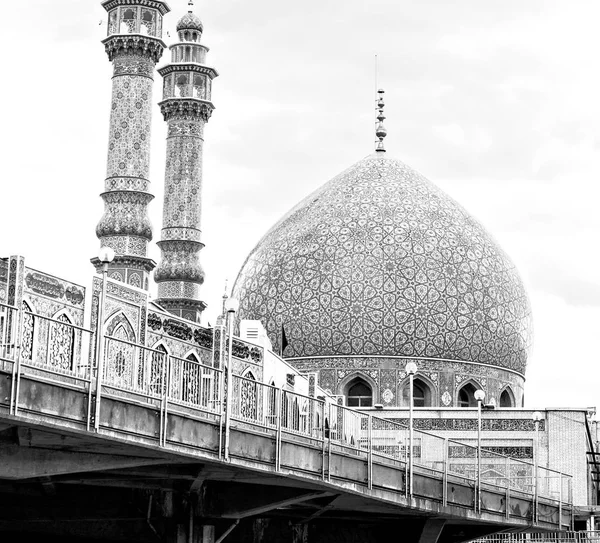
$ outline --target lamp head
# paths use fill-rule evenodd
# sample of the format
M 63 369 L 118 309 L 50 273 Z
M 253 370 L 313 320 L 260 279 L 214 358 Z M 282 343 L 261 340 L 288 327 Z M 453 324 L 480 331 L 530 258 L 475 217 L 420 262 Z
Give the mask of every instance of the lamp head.
M 230 297 L 225 302 L 225 310 L 229 313 L 235 313 L 238 311 L 239 307 L 239 302 L 237 299 Z
M 411 361 L 406 364 L 405 371 L 406 371 L 408 375 L 414 375 L 416 374 L 418 369 L 416 363 Z
M 485 399 L 485 393 L 483 390 L 479 389 L 475 391 L 474 396 L 476 401 L 481 402 Z
M 115 256 L 115 252 L 112 248 L 107 246 L 104 246 L 99 249 L 98 258 L 102 264 L 110 264 L 114 260 Z

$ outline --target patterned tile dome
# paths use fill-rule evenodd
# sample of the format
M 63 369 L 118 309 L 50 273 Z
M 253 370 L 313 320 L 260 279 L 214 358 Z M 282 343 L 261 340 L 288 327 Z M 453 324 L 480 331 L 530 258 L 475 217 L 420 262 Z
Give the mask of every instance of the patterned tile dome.
M 375 152 L 331 180 L 302 201 L 269 230 L 247 258 L 235 283 L 233 295 L 240 300 L 240 319 L 261 319 L 275 345 L 280 344 L 282 323 L 289 343 L 284 353 L 287 358 L 311 358 L 319 356 L 394 356 L 423 357 L 488 364 L 524 373 L 530 341 L 531 321 L 529 301 L 515 266 L 482 226 L 459 205 L 421 175 L 401 162 Z
M 202 32 L 203 30 L 203 25 L 199 17 L 192 12 L 188 11 L 179 21 L 176 26 L 177 31 L 188 30 L 194 30 Z

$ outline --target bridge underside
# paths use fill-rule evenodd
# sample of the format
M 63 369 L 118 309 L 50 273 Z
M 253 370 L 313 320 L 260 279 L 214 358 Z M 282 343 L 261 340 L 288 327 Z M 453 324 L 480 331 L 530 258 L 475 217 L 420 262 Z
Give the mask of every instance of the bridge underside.
M 535 514 L 532 495 L 490 485 L 477 488 L 470 479 L 415 465 L 413 488 L 407 488 L 407 463 L 324 440 L 267 428 L 237 420 L 228 433 L 229 447 L 223 448 L 223 416 L 132 394 L 107 387 L 98 397 L 85 381 L 47 376 L 32 367 L 23 373 L 0 370 L 0 541 L 22 540 L 22 533 L 44 534 L 44 541 L 160 541 L 182 543 L 232 543 L 284 541 L 293 543 L 366 542 L 389 541 L 390 534 L 410 543 L 454 543 L 505 530 L 557 530 L 569 525 L 572 512 L 554 501 L 540 502 Z
M 217 462 L 191 462 L 189 458 L 133 444 L 111 442 L 93 434 L 43 429 L 6 416 L 0 424 L 0 531 L 2 541 L 18 540 L 26 533 L 43 534 L 45 541 L 160 541 L 213 543 L 226 534 L 225 541 L 233 543 L 272 541 L 307 542 L 369 542 L 388 541 L 393 534 L 405 541 L 423 543 L 454 543 L 506 529 L 497 523 L 466 519 L 451 515 L 429 514 L 337 488 L 328 488 L 285 475 L 260 472 Z

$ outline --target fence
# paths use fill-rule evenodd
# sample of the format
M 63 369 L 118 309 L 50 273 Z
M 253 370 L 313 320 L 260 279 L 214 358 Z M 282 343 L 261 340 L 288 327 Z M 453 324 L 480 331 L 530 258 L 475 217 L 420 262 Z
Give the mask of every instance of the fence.
M 11 361 L 15 361 L 16 351 L 16 333 L 19 316 L 17 308 L 1 303 L 0 304 L 0 360 Z
M 526 533 L 504 534 L 499 534 L 474 540 L 475 543 L 600 543 L 600 531 L 581 531 L 577 532 L 569 531 L 563 532 Z
M 470 445 L 419 430 L 410 431 L 405 423 L 389 420 L 316 398 L 267 385 L 250 378 L 232 375 L 231 398 L 227 398 L 226 375 L 222 370 L 204 365 L 195 357 L 181 358 L 168 354 L 164 347 L 155 349 L 139 345 L 121 337 L 105 337 L 98 361 L 101 371 L 83 362 L 93 360 L 97 347 L 95 334 L 70 322 L 65 317 L 47 318 L 0 303 L 0 362 L 13 362 L 13 389 L 11 393 L 11 411 L 15 414 L 18 407 L 19 379 L 22 369 L 70 378 L 71 382 L 88 388 L 91 413 L 92 397 L 96 393 L 96 416 L 102 394 L 125 395 L 147 402 L 154 401 L 161 409 L 161 445 L 166 441 L 167 411 L 175 409 L 188 409 L 211 414 L 223 429 L 223 421 L 228 415 L 233 424 L 249 426 L 256 431 L 273 434 L 280 448 L 282 440 L 310 439 L 330 455 L 332 450 L 349 455 L 362 455 L 372 466 L 373 458 L 386 458 L 398 462 L 397 467 L 406 472 L 406 494 L 418 495 L 419 489 L 413 487 L 413 471 L 434 476 L 447 482 L 451 478 L 475 489 L 480 498 L 482 490 L 502 491 L 535 497 L 536 515 L 540 499 L 567 505 L 572 504 L 572 484 L 570 476 L 532 463 L 502 455 Z M 475 500 L 475 510 L 481 510 L 481 498 Z M 14 340 L 20 329 L 20 342 Z M 20 351 L 14 346 L 20 343 Z

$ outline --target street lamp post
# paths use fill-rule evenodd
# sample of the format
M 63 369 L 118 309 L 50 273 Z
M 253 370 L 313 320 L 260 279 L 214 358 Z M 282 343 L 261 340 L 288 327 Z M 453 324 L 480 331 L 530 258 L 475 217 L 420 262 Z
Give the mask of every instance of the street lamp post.
M 94 426 L 97 431 L 99 429 L 102 380 L 104 371 L 104 351 L 103 347 L 104 339 L 104 315 L 106 295 L 108 266 L 114 260 L 115 252 L 111 247 L 101 247 L 98 256 L 99 261 L 102 263 L 102 283 L 98 309 L 96 328 L 96 384 L 95 382 L 96 396 L 94 418 L 95 419 Z
M 485 392 L 480 389 L 475 392 L 474 396 L 478 405 L 478 434 L 477 441 L 478 439 L 477 450 L 477 490 L 476 494 L 477 496 L 476 503 L 478 512 L 481 512 L 481 460 L 482 456 L 481 443 L 482 419 L 482 404 L 485 397 Z
M 409 362 L 406 366 L 406 371 L 409 376 L 409 446 L 408 450 L 409 472 L 409 482 L 408 486 L 409 490 L 409 495 L 412 496 L 413 492 L 413 427 L 414 423 L 413 418 L 414 396 L 414 376 L 417 372 L 417 365 L 413 362 Z
M 233 366 L 232 360 L 233 338 L 233 327 L 235 314 L 239 308 L 239 303 L 235 298 L 229 297 L 225 303 L 225 308 L 227 312 L 228 320 L 228 356 L 227 373 L 226 396 L 224 404 L 226 409 L 225 418 L 225 433 L 224 456 L 225 460 L 229 460 L 230 431 L 232 404 L 232 388 Z
M 532 418 L 534 422 L 535 428 L 534 458 L 534 474 L 535 478 L 534 493 L 534 522 L 538 522 L 538 509 L 539 487 L 539 426 L 542 419 L 542 412 L 537 411 L 532 414 Z

